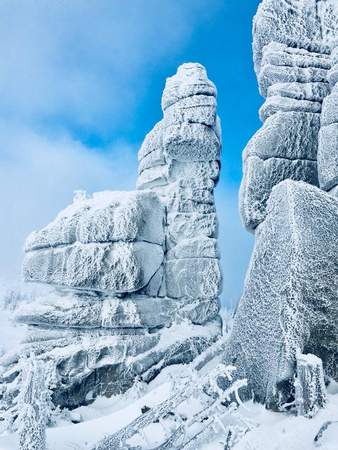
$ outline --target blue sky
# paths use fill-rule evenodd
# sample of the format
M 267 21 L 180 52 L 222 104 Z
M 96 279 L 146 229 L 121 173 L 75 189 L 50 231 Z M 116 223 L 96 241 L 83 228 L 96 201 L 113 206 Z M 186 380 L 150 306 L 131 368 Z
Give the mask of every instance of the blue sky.
M 251 55 L 251 35 L 252 19 L 259 2 L 254 0 L 98 0 L 91 2 L 84 0 L 62 0 L 47 2 L 40 0 L 3 0 L 0 5 L 0 50 L 2 57 L 0 72 L 0 197 L 3 210 L 0 216 L 1 249 L 0 262 L 1 279 L 15 278 L 19 274 L 23 242 L 27 233 L 48 223 L 58 211 L 70 202 L 75 189 L 82 188 L 90 192 L 106 189 L 120 190 L 133 189 L 136 178 L 136 153 L 144 136 L 161 117 L 160 100 L 165 78 L 173 74 L 180 63 L 197 60 L 206 66 L 210 77 L 217 85 L 219 109 L 223 131 L 222 175 L 217 191 L 217 202 L 220 221 L 220 240 L 224 278 L 223 302 L 233 306 L 238 299 L 252 246 L 252 237 L 242 229 L 237 210 L 237 196 L 241 175 L 241 153 L 247 141 L 260 125 L 257 112 L 262 101 L 257 90 Z

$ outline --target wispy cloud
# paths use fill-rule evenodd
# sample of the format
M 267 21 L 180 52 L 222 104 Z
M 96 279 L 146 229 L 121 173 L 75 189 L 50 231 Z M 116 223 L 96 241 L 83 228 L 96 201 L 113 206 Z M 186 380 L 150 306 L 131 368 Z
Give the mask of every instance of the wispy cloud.
M 220 1 L 216 0 L 102 0 L 93 1 L 79 0 L 45 1 L 41 0 L 3 0 L 0 4 L 0 52 L 2 62 L 0 66 L 0 113 L 12 118 L 37 123 L 45 122 L 73 127 L 86 127 L 102 133 L 117 130 L 122 121 L 132 116 L 135 103 L 141 96 L 149 77 L 159 63 L 182 47 L 198 23 L 206 20 Z

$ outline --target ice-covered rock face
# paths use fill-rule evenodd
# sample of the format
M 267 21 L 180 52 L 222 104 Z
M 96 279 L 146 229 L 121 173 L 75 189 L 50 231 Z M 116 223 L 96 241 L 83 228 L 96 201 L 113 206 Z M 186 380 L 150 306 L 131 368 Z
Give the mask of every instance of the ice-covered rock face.
M 260 5 L 254 21 L 254 40 L 253 44 L 255 68 L 258 73 L 261 68 L 264 47 L 271 42 L 282 43 L 291 48 L 301 48 L 313 52 L 329 54 L 333 42 L 337 37 L 337 33 L 338 27 L 337 23 L 338 12 L 337 5 L 335 0 L 263 0 Z
M 292 397 L 292 387 L 297 353 L 312 353 L 321 358 L 327 375 L 337 379 L 338 373 L 336 362 L 338 343 L 338 304 L 337 300 L 338 284 L 338 225 L 338 201 L 319 189 L 304 183 L 287 180 L 275 186 L 268 202 L 268 210 L 266 219 L 257 229 L 254 249 L 244 288 L 243 295 L 237 310 L 232 334 L 227 354 L 227 361 L 233 363 L 239 370 L 238 376 L 247 377 L 249 382 L 249 390 L 253 392 L 256 399 L 274 408 L 278 408 Z
M 323 360 L 326 374 L 337 379 L 338 318 L 337 297 L 338 288 L 337 234 L 338 203 L 335 198 L 338 193 L 338 118 L 337 85 L 338 3 L 332 0 L 263 0 L 254 21 L 254 61 L 260 91 L 266 100 L 259 113 L 264 125 L 249 142 L 243 154 L 243 176 L 240 199 L 240 208 L 243 221 L 249 231 L 255 231 L 255 245 L 242 296 L 237 311 L 226 357 L 228 362 L 238 367 L 241 375 L 248 378 L 249 384 L 248 396 L 252 392 L 257 400 L 277 409 L 292 398 L 297 356 L 303 353 L 313 353 Z M 321 190 L 311 185 L 319 185 Z
M 164 209 L 156 194 L 149 192 L 104 192 L 94 194 L 93 198 L 86 198 L 77 201 L 60 213 L 55 220 L 43 229 L 30 235 L 25 243 L 26 254 L 23 265 L 23 271 L 25 280 L 73 288 L 97 291 L 112 294 L 120 294 L 137 291 L 145 287 L 163 264 L 164 253 L 163 249 L 164 239 Z
M 196 99 L 192 97 L 198 96 L 202 102 L 209 97 L 210 102 L 215 106 L 215 100 L 217 93 L 215 85 L 208 79 L 206 70 L 202 65 L 195 63 L 187 63 L 180 66 L 174 76 L 167 78 L 164 91 L 162 97 L 162 108 L 164 112 L 171 106 L 178 102 L 183 105 L 190 101 L 192 105 L 196 105 Z M 214 110 L 213 120 L 210 124 L 211 127 L 214 123 L 216 118 L 216 111 Z M 196 117 L 201 115 L 202 111 L 201 109 L 197 109 Z
M 322 107 L 324 115 L 332 116 L 331 112 L 326 113 L 327 109 L 332 110 L 325 100 L 330 93 L 334 77 L 334 48 L 338 33 L 338 16 L 335 2 L 311 0 L 264 0 L 259 7 L 254 21 L 253 38 L 254 63 L 260 91 L 266 100 L 260 111 L 260 117 L 264 124 L 249 143 L 243 154 L 243 176 L 240 198 L 240 210 L 244 225 L 251 232 L 265 219 L 267 201 L 274 186 L 285 179 L 298 180 L 323 187 L 334 184 L 330 172 L 334 171 L 336 163 L 332 148 L 336 144 L 330 143 L 331 150 L 327 148 L 328 140 L 336 133 L 331 129 L 320 133 Z M 318 175 L 317 154 L 319 169 Z
M 28 237 L 25 244 L 25 251 L 30 251 L 45 248 L 49 248 L 73 244 L 78 241 L 84 244 L 98 242 L 102 243 L 124 241 L 124 242 L 145 241 L 160 245 L 164 243 L 164 231 L 163 227 L 164 215 L 163 208 L 156 194 L 149 192 L 121 192 L 103 191 L 105 192 L 94 193 L 92 197 L 74 198 L 74 202 L 57 216 L 55 220 L 41 230 L 31 233 Z
M 258 73 L 261 68 L 264 47 L 271 42 L 282 43 L 290 47 L 295 47 L 317 51 L 322 48 L 321 27 L 320 19 L 317 14 L 317 0 L 263 0 L 260 5 L 254 21 L 254 42 L 253 44 L 255 68 Z
M 338 105 L 337 101 L 338 97 L 338 5 L 335 3 L 335 11 L 332 9 L 331 17 L 328 13 L 328 20 L 330 19 L 336 27 L 334 37 L 331 41 L 331 68 L 329 72 L 328 77 L 331 89 L 331 93 L 324 99 L 321 118 L 321 127 L 319 135 L 318 164 L 319 180 L 321 188 L 332 193 L 332 195 L 337 196 L 338 174 Z
M 91 197 L 79 196 L 46 227 L 30 235 L 26 241 L 23 271 L 26 281 L 42 283 L 52 286 L 51 291 L 36 298 L 32 304 L 22 306 L 16 313 L 16 320 L 27 325 L 29 334 L 19 350 L 2 358 L 0 376 L 0 411 L 10 409 L 13 418 L 16 413 L 15 398 L 10 382 L 19 383 L 20 357 L 34 352 L 43 361 L 53 361 L 55 368 L 53 399 L 55 404 L 72 408 L 90 401 L 98 394 L 110 395 L 126 391 L 138 377 L 148 382 L 169 364 L 189 362 L 220 335 L 219 300 L 221 281 L 217 243 L 217 220 L 213 192 L 218 179 L 221 135 L 216 110 L 216 89 L 202 65 L 189 63 L 179 67 L 177 74 L 167 80 L 162 99 L 164 117 L 146 137 L 139 152 L 139 173 L 136 192 L 97 192 Z

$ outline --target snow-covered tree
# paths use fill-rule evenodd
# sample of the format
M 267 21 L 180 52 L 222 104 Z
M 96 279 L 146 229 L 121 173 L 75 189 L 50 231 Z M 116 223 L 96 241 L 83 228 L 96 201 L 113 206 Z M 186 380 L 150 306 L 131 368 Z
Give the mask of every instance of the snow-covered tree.
M 46 364 L 40 360 L 39 361 L 33 353 L 22 365 L 22 377 L 21 390 L 18 402 L 18 411 L 19 413 L 18 424 L 19 446 L 20 450 L 47 450 L 46 437 L 46 429 L 49 413 L 49 392 L 47 384 L 46 370 Z

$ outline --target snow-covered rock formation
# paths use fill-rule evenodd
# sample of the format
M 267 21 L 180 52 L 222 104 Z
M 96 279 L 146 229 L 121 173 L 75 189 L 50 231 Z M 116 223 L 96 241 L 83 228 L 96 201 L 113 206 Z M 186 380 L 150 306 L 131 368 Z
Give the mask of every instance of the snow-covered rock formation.
M 113 294 L 136 292 L 148 285 L 150 281 L 161 268 L 164 255 L 163 249 L 164 237 L 163 223 L 164 219 L 164 211 L 160 201 L 156 195 L 150 192 L 102 192 L 96 194 L 91 198 L 75 199 L 74 203 L 59 214 L 56 220 L 40 231 L 32 233 L 27 239 L 25 249 L 26 253 L 23 266 L 25 280 Z M 156 279 L 162 280 L 157 275 Z
M 338 259 L 337 255 L 338 223 L 338 201 L 315 186 L 319 184 L 322 189 L 335 195 L 337 182 L 338 144 L 338 105 L 336 101 L 337 64 L 338 10 L 335 0 L 263 0 L 254 21 L 254 60 L 260 91 L 267 99 L 260 111 L 264 125 L 252 139 L 244 152 L 244 173 L 241 189 L 240 206 L 244 224 L 251 231 L 255 230 L 255 245 L 245 284 L 243 295 L 238 308 L 226 357 L 228 362 L 238 367 L 240 376 L 248 378 L 249 386 L 248 394 L 274 408 L 278 408 L 292 399 L 297 358 L 303 353 L 312 353 L 322 359 L 326 375 L 337 379 L 338 331 Z
M 337 255 L 338 229 L 338 201 L 317 188 L 304 183 L 287 180 L 274 187 L 268 202 L 267 217 L 257 229 L 255 246 L 246 281 L 242 298 L 237 311 L 231 341 L 232 363 L 243 368 L 257 400 L 273 405 L 282 401 L 287 402 L 292 388 L 297 353 L 312 353 L 322 358 L 327 375 L 337 379 L 338 374 L 336 359 L 338 347 L 338 303 L 337 299 L 338 285 Z
M 241 188 L 240 207 L 243 221 L 248 230 L 253 231 L 266 217 L 266 204 L 273 186 L 286 179 L 300 180 L 318 186 L 317 161 L 318 135 L 320 127 L 320 116 L 323 100 L 330 92 L 328 74 L 332 64 L 328 39 L 332 36 L 324 27 L 331 28 L 325 19 L 329 2 L 310 0 L 266 0 L 261 3 L 254 22 L 254 62 L 260 91 L 266 100 L 260 111 L 260 116 L 264 124 L 249 143 L 243 154 L 244 175 Z
M 216 87 L 208 79 L 203 65 L 189 63 L 179 67 L 177 74 L 167 80 L 162 99 L 164 117 L 145 138 L 139 153 L 139 174 L 136 192 L 101 192 L 89 197 L 78 193 L 70 206 L 63 211 L 46 227 L 30 235 L 26 241 L 23 271 L 26 281 L 48 284 L 52 289 L 17 310 L 17 320 L 28 327 L 27 337 L 19 349 L 3 357 L 0 384 L 0 409 L 11 408 L 12 416 L 16 415 L 16 397 L 20 379 L 20 358 L 33 352 L 39 360 L 54 363 L 52 397 L 55 405 L 72 408 L 90 401 L 99 394 L 110 395 L 123 392 L 131 386 L 135 379 L 152 380 L 166 365 L 189 362 L 221 334 L 221 321 L 218 314 L 221 277 L 217 244 L 217 221 L 213 192 L 218 179 L 221 142 L 219 121 L 216 114 Z

